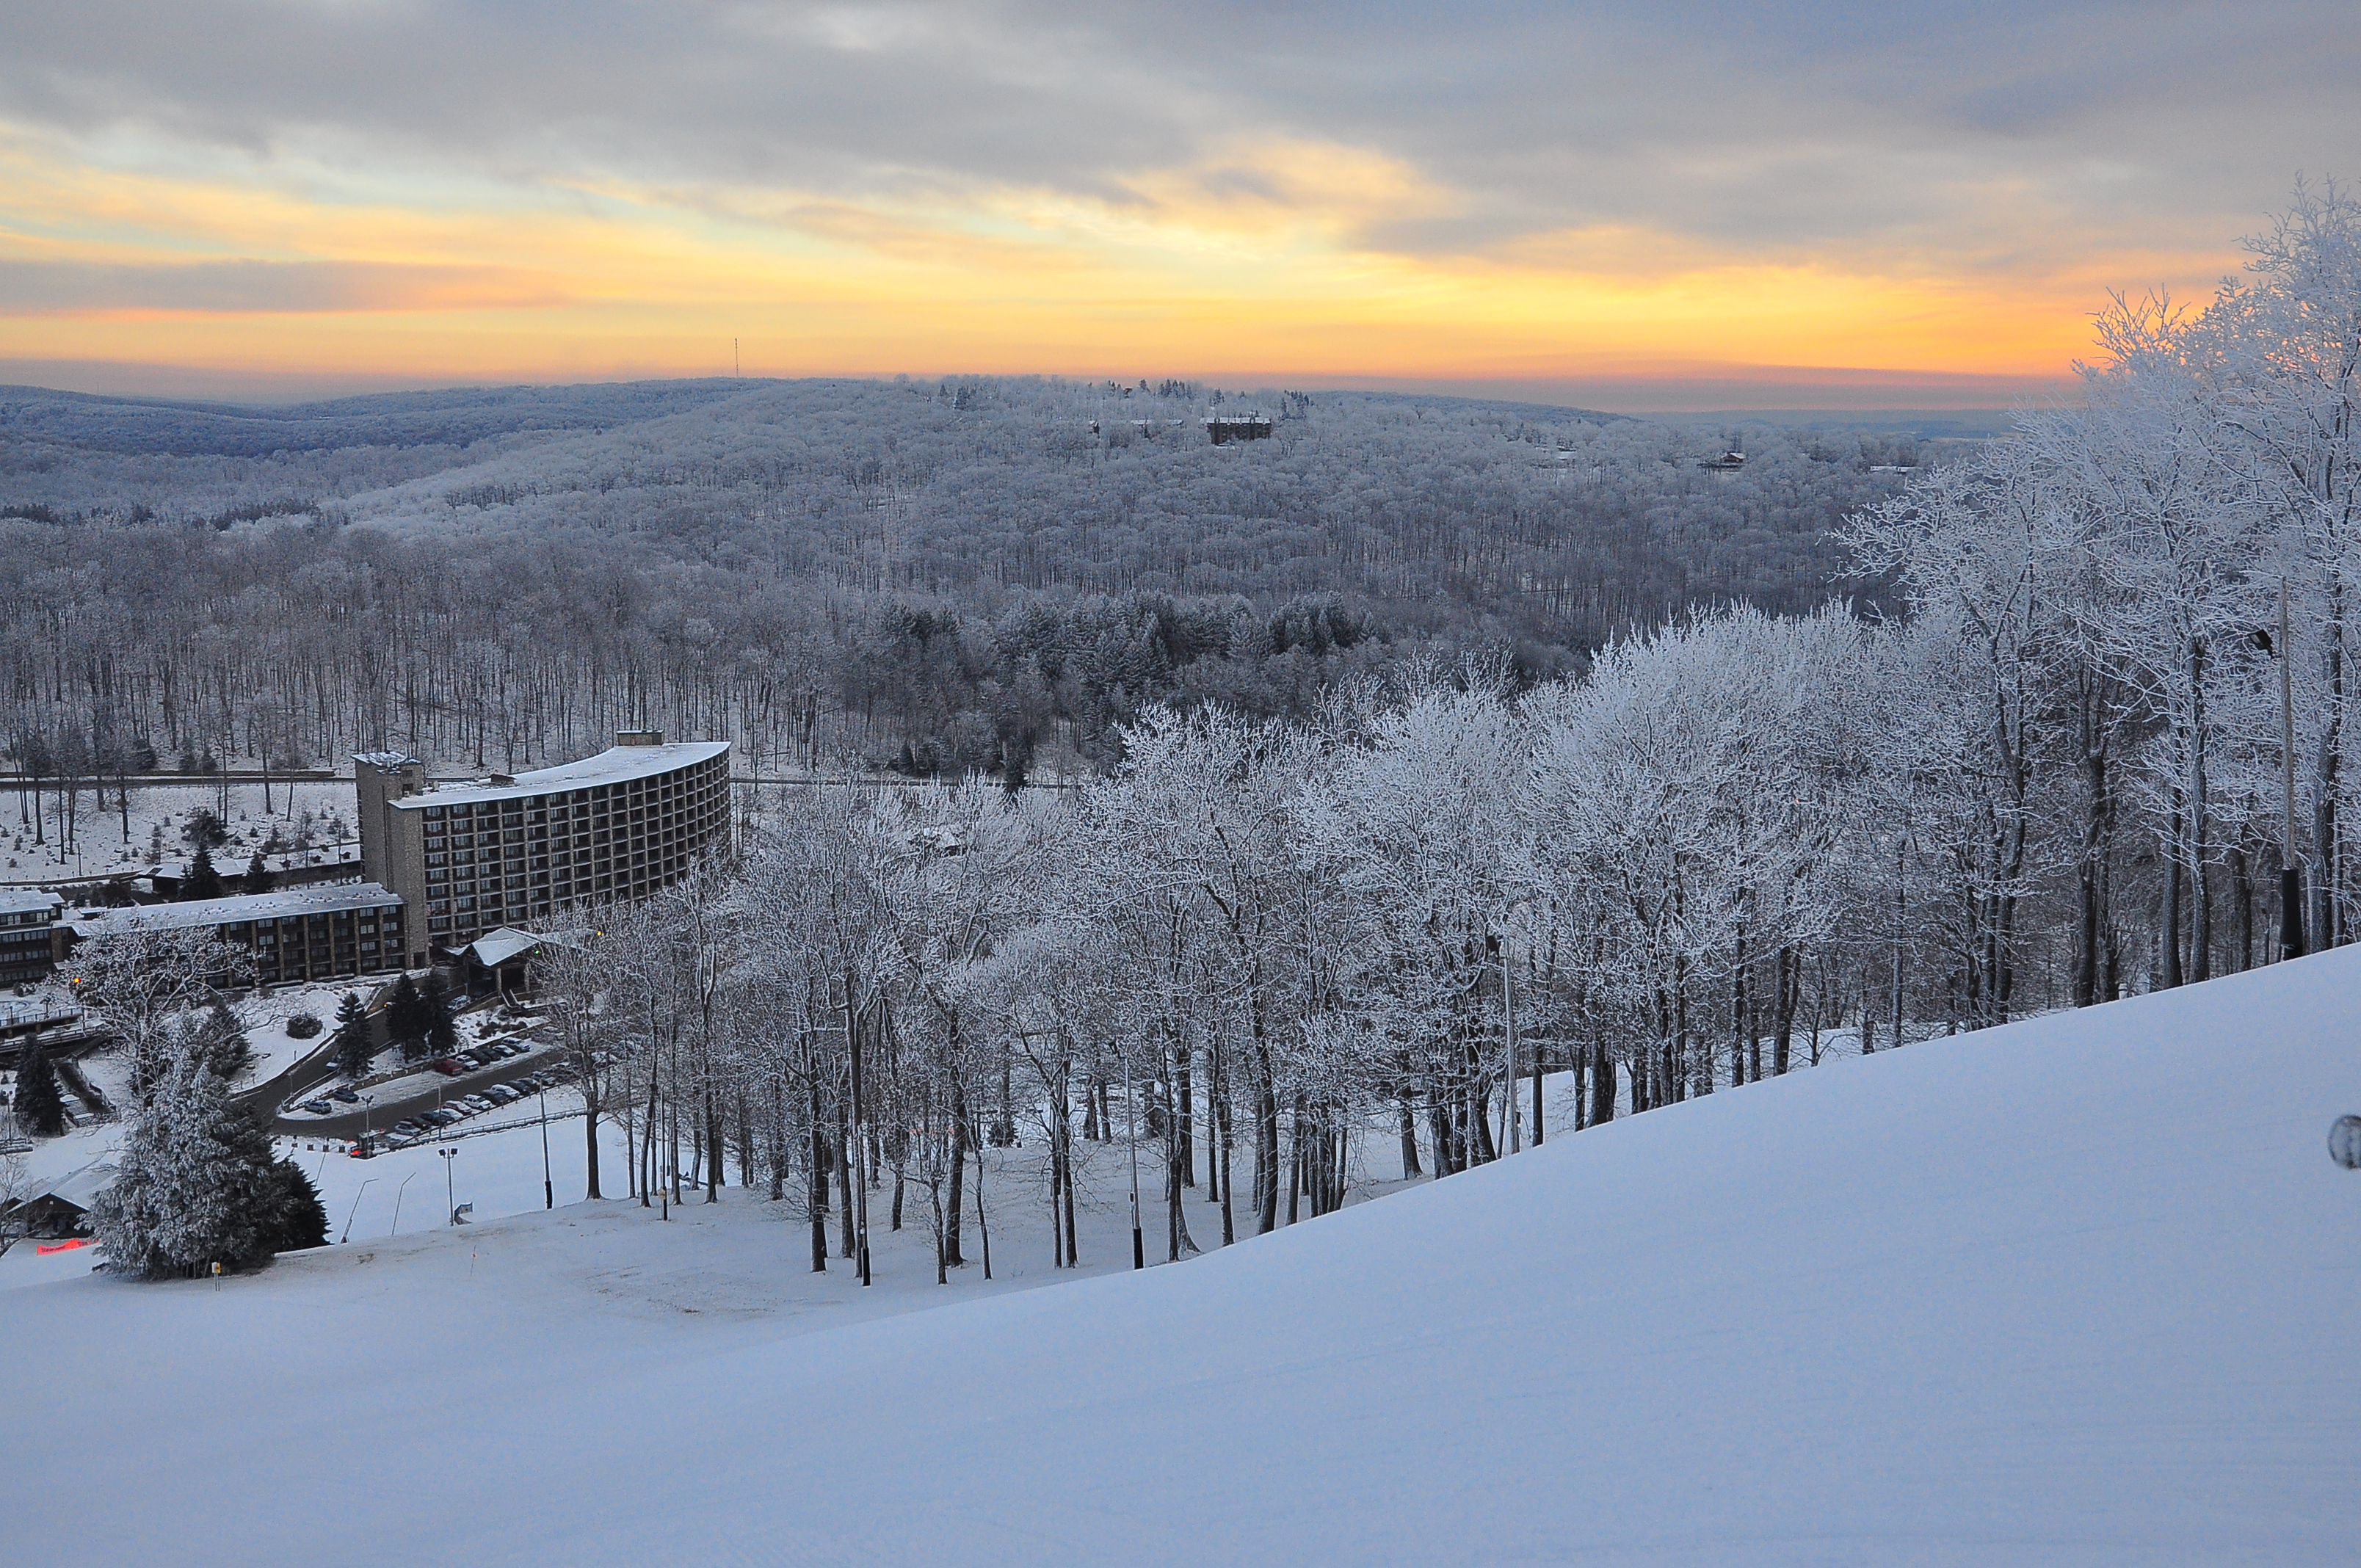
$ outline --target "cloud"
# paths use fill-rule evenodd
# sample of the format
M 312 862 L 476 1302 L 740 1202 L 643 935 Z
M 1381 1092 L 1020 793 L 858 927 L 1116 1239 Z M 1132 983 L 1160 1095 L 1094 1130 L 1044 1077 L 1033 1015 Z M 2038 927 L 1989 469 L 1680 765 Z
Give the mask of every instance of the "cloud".
M 1192 176 L 1241 199 L 1266 188 L 1316 207 L 1323 198 L 1227 154 L 1243 144 L 1333 146 L 1405 169 L 1482 220 L 1460 236 L 1416 214 L 1367 216 L 1361 243 L 1455 251 L 1587 228 L 1642 226 L 1720 246 L 2026 254 L 2003 237 L 2031 224 L 2077 243 L 2134 244 L 2158 212 L 2250 226 L 2294 171 L 2361 167 L 2361 119 L 2348 111 L 2361 50 L 2348 0 L 2256 0 L 2234 8 L 2136 2 L 1714 5 L 1350 5 L 943 3 L 634 5 L 607 0 L 480 6 L 446 0 L 82 0 L 74 6 L 17 7 L 0 78 L 0 115 L 86 137 L 145 140 L 255 158 L 375 160 L 548 186 L 602 181 L 761 190 L 813 201 L 931 200 L 1018 188 L 1111 203 Z
M 565 296 L 545 283 L 502 269 L 338 261 L 279 261 L 239 259 L 181 263 L 133 264 L 0 258 L 0 316 L 151 313 L 300 313 L 416 311 L 543 306 L 562 302 Z

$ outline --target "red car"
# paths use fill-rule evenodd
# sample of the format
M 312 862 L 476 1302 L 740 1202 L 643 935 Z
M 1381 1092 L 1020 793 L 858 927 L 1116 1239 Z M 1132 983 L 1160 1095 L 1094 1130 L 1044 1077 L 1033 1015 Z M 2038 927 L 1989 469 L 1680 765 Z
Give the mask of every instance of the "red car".
M 431 1069 L 448 1077 L 463 1076 L 471 1069 L 453 1058 L 438 1058 L 430 1064 Z

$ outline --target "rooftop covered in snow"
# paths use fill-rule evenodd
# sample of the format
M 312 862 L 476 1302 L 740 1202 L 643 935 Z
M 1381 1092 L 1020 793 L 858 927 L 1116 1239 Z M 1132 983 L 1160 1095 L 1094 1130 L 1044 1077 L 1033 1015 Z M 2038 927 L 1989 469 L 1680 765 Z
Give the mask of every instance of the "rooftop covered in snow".
M 628 782 L 667 773 L 726 754 L 728 741 L 700 741 L 666 744 L 619 744 L 589 758 L 504 778 L 499 774 L 488 780 L 430 786 L 425 792 L 387 802 L 395 809 L 402 810 L 501 800 Z
M 52 916 L 62 907 L 62 901 L 59 894 L 44 891 L 29 889 L 0 889 L 0 917 L 48 912 Z
M 360 883 L 296 888 L 269 893 L 113 909 L 82 911 L 71 926 L 81 938 L 122 932 L 182 929 L 311 916 L 400 907 L 403 900 L 377 883 Z

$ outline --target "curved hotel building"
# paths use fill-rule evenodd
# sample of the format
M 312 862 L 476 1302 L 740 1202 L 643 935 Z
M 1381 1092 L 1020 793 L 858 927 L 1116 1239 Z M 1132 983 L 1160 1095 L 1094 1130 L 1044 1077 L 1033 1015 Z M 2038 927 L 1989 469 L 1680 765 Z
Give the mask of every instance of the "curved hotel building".
M 355 759 L 363 877 L 401 897 L 410 916 L 404 926 L 412 969 L 428 964 L 432 948 L 461 948 L 495 927 L 537 923 L 582 905 L 643 898 L 675 882 L 697 855 L 730 836 L 727 741 L 666 744 L 660 731 L 626 731 L 612 748 L 592 758 L 533 772 L 463 784 L 430 784 L 419 760 L 393 751 L 363 754 Z

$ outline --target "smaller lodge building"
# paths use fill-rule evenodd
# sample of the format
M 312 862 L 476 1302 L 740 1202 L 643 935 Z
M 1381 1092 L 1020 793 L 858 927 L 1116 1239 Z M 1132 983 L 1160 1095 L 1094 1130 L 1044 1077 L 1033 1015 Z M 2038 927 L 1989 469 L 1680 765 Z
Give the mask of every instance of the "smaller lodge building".
M 401 970 L 407 948 L 404 903 L 398 895 L 372 883 L 297 888 L 267 894 L 81 912 L 67 927 L 77 939 L 128 931 L 205 929 L 251 959 L 258 985 L 337 979 Z

